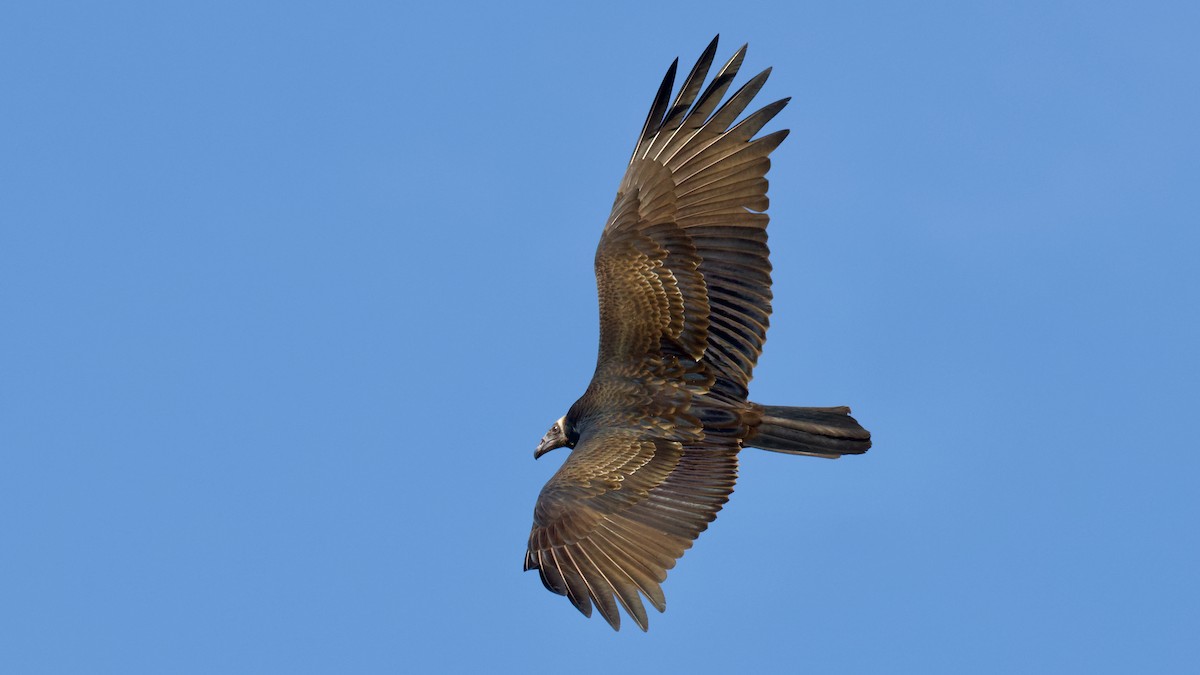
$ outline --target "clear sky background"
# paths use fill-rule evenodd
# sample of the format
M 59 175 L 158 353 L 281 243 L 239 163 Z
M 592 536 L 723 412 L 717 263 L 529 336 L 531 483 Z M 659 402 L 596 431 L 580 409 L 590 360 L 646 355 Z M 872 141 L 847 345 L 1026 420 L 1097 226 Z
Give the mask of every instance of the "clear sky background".
M 0 671 L 10 673 L 782 672 L 845 673 L 1186 672 L 1200 660 L 1197 418 L 1200 329 L 1200 12 L 1194 2 L 780 3 L 611 3 L 583 10 L 560 3 L 19 3 L 0 15 Z M 751 396 L 769 404 L 850 405 L 876 438 L 870 454 L 833 462 L 747 451 L 731 503 L 667 579 L 667 614 L 652 613 L 649 634 L 586 619 L 520 567 L 536 494 L 567 453 L 532 460 L 534 444 L 584 389 L 594 366 L 597 324 L 591 256 L 633 142 L 664 70 L 677 54 L 687 68 L 718 31 L 721 59 L 750 41 L 744 75 L 775 66 L 761 101 L 796 97 L 770 128 L 792 128 L 770 174 L 776 313 Z

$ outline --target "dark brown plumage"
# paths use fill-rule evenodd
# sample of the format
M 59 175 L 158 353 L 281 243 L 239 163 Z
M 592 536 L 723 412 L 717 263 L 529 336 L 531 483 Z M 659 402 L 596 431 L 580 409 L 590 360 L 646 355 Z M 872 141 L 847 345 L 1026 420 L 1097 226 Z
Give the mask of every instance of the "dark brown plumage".
M 662 612 L 666 603 L 660 586 L 675 563 L 726 502 L 736 480 L 738 452 L 745 446 L 829 458 L 867 451 L 871 435 L 849 416 L 849 408 L 764 407 L 747 401 L 747 386 L 764 342 L 772 300 L 766 229 L 768 155 L 787 137 L 784 130 L 753 138 L 789 101 L 775 101 L 733 124 L 767 80 L 769 69 L 752 78 L 718 107 L 743 61 L 746 47 L 739 49 L 702 91 L 718 43 L 714 38 L 670 103 L 678 60 L 671 65 L 654 100 L 594 257 L 600 308 L 600 343 L 596 373 L 584 394 L 543 438 L 534 457 L 564 445 L 574 450 L 538 496 L 524 569 L 537 569 L 547 589 L 565 596 L 588 617 L 594 604 L 613 628 L 620 628 L 619 605 L 645 630 L 648 622 L 642 597 Z

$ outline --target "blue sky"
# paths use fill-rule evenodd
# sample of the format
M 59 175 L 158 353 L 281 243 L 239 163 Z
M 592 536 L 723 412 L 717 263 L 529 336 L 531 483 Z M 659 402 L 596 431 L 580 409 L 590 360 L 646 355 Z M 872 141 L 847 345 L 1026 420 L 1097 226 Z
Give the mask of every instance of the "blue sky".
M 1196 416 L 1200 334 L 1199 12 L 1194 3 L 749 3 L 437 4 L 408 10 L 399 3 L 29 3 L 4 9 L 0 30 L 0 458 L 0 669 L 12 673 L 625 671 L 988 672 L 1182 672 L 1199 660 Z M 746 73 L 775 67 L 761 100 L 796 97 L 770 128 L 792 129 L 770 171 L 775 317 L 751 396 L 769 404 L 850 405 L 876 438 L 870 454 L 832 462 L 747 451 L 732 502 L 667 579 L 668 612 L 652 616 L 648 635 L 587 620 L 520 568 L 535 496 L 566 452 L 532 460 L 535 442 L 585 387 L 594 365 L 597 325 L 591 257 L 629 151 L 663 71 L 676 55 L 688 66 L 718 31 L 722 58 L 749 41 Z

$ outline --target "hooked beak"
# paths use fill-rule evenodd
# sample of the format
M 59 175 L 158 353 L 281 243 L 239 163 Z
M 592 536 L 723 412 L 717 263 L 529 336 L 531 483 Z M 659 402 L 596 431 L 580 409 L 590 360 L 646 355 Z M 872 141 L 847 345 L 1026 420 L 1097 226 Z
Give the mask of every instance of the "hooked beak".
M 542 439 L 535 450 L 534 455 L 535 460 L 550 451 L 566 445 L 566 439 L 560 433 L 556 433 L 555 430 L 550 430 Z

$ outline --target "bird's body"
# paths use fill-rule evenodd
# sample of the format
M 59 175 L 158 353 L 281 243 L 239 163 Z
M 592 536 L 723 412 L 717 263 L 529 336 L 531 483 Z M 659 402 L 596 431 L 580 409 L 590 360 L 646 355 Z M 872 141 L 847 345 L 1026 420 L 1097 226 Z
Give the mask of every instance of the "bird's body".
M 737 475 L 737 454 L 744 446 L 823 457 L 866 452 L 871 436 L 842 408 L 770 407 L 748 402 L 747 387 L 764 341 L 771 310 L 770 266 L 766 241 L 768 156 L 788 134 L 783 130 L 755 139 L 755 135 L 788 101 L 776 101 L 732 125 L 764 83 L 770 70 L 757 75 L 717 108 L 745 56 L 743 46 L 700 92 L 718 43 L 714 38 L 668 107 L 676 67 L 673 63 L 655 99 L 598 246 L 595 262 L 600 309 L 600 344 L 596 371 L 585 393 L 547 433 L 534 456 L 565 445 L 573 451 L 538 497 L 524 568 L 538 569 L 547 588 L 568 597 L 587 616 L 594 604 L 614 628 L 619 627 L 618 603 L 646 630 L 647 619 L 642 596 L 662 612 L 666 604 L 660 585 L 669 570 L 729 498 Z

